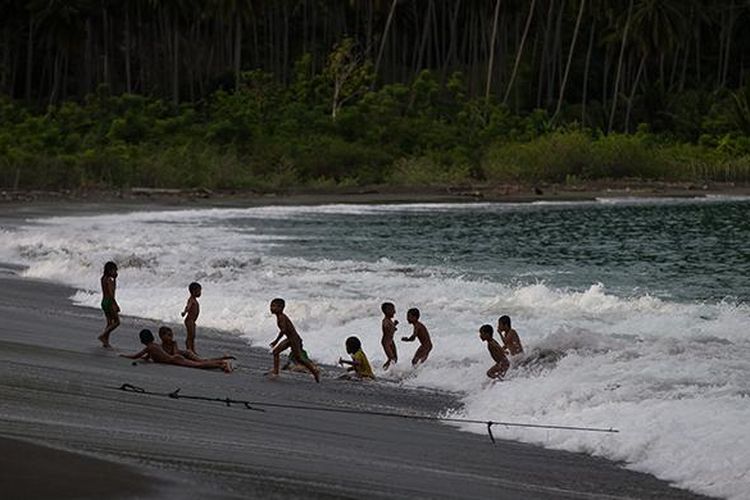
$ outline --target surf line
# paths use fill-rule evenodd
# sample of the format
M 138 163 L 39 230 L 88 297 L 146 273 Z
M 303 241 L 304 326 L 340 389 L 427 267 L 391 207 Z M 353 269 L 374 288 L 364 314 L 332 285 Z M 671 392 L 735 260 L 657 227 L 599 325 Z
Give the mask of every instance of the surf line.
M 228 407 L 239 405 L 249 410 L 261 412 L 265 412 L 263 407 L 354 414 L 391 417 L 415 420 L 477 424 L 486 425 L 489 437 L 494 445 L 496 441 L 491 428 L 495 425 L 509 427 L 534 428 L 552 430 L 563 430 L 606 433 L 619 433 L 619 429 L 540 424 L 470 419 L 451 417 L 440 417 L 424 415 L 414 415 L 389 412 L 328 407 L 265 402 L 233 399 L 228 397 L 223 398 L 180 394 L 180 387 L 170 393 L 153 392 L 125 382 L 119 387 L 111 387 L 109 388 L 137 394 L 164 397 L 172 399 L 182 399 L 224 403 Z

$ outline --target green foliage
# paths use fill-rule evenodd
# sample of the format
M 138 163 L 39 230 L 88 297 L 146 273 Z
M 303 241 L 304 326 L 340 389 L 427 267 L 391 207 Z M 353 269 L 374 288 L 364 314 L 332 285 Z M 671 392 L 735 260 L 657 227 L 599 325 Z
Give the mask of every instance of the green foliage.
M 750 87 L 712 93 L 694 90 L 669 96 L 655 87 L 649 98 L 666 104 L 669 112 L 638 126 L 636 134 L 602 134 L 599 127 L 584 130 L 574 121 L 553 126 L 545 109 L 519 114 L 491 99 L 469 97 L 463 75 L 455 72 L 444 81 L 430 71 L 421 71 L 410 84 L 396 83 L 372 89 L 371 63 L 362 59 L 359 49 L 351 39 L 336 46 L 325 68 L 315 74 L 311 57 L 306 54 L 298 61 L 290 84 L 284 87 L 267 73 L 256 71 L 242 73 L 235 91 L 217 90 L 202 103 L 176 106 L 156 98 L 131 95 L 111 96 L 104 86 L 79 103 L 65 102 L 39 112 L 0 95 L 0 187 L 44 189 L 135 186 L 281 190 L 295 186 L 326 187 L 383 183 L 414 186 L 466 184 L 471 182 L 576 183 L 589 180 L 631 178 L 668 180 L 750 182 Z M 605 123 L 606 109 L 592 100 L 586 110 L 590 121 Z

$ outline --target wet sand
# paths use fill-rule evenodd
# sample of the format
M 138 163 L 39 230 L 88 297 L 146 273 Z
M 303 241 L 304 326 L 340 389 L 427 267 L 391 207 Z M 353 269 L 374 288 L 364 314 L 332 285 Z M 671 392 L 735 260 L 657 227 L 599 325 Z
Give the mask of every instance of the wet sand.
M 104 322 L 99 311 L 71 305 L 72 288 L 17 277 L 17 269 L 0 267 L 0 453 L 13 467 L 0 462 L 0 496 L 4 498 L 542 498 L 699 498 L 646 474 L 634 473 L 606 460 L 502 440 L 493 445 L 485 435 L 464 433 L 444 424 L 371 415 L 334 413 L 267 407 L 264 413 L 207 401 L 178 400 L 118 391 L 124 382 L 165 394 L 179 388 L 186 394 L 334 408 L 432 415 L 459 404 L 453 395 L 424 390 L 405 389 L 388 382 L 359 383 L 336 380 L 337 369 L 329 366 L 320 385 L 308 375 L 284 373 L 274 382 L 264 376 L 272 361 L 266 349 L 248 346 L 243 340 L 221 332 L 199 330 L 198 345 L 203 355 L 219 355 L 229 351 L 239 358 L 237 370 L 232 374 L 145 363 L 134 365 L 117 353 L 138 351 L 137 333 L 143 326 L 156 330 L 157 322 L 126 317 L 111 338 L 116 350 L 99 348 L 96 338 Z

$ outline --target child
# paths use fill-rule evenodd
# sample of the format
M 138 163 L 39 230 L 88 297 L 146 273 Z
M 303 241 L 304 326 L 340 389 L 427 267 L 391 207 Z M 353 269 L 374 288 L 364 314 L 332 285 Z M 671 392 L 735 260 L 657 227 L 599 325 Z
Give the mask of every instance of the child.
M 274 365 L 271 374 L 272 377 L 278 377 L 280 365 L 280 353 L 289 348 L 296 359 L 298 359 L 312 374 L 316 382 L 320 382 L 319 371 L 302 352 L 302 340 L 290 319 L 284 313 L 285 301 L 280 298 L 276 298 L 271 301 L 270 308 L 270 312 L 277 316 L 277 325 L 279 329 L 279 333 L 276 339 L 269 344 L 273 349 Z M 284 335 L 287 339 L 279 342 Z
M 161 326 L 158 331 L 158 334 L 161 341 L 161 347 L 168 355 L 179 355 L 189 360 L 196 361 L 204 361 L 204 360 L 191 351 L 179 349 L 177 342 L 174 341 L 174 334 L 171 328 L 165 326 Z M 210 361 L 237 359 L 233 356 L 226 355 L 221 357 L 208 359 Z
M 338 363 L 342 365 L 346 364 L 351 366 L 346 371 L 354 371 L 356 376 L 361 379 L 373 379 L 375 378 L 368 360 L 365 354 L 362 350 L 360 340 L 356 337 L 352 336 L 352 337 L 347 338 L 345 344 L 347 353 L 351 355 L 353 361 L 347 361 L 340 358 Z M 348 375 L 344 375 L 343 377 L 348 377 Z
M 186 347 L 188 351 L 196 352 L 195 348 L 196 322 L 200 312 L 200 307 L 197 299 L 201 296 L 202 288 L 200 284 L 196 282 L 191 282 L 188 287 L 190 295 L 188 299 L 184 310 L 182 311 L 181 316 L 185 317 L 184 323 L 186 328 Z
M 208 360 L 196 361 L 187 359 L 180 355 L 174 355 L 166 353 L 160 346 L 155 343 L 153 333 L 147 329 L 142 329 L 139 334 L 140 341 L 145 345 L 145 348 L 136 354 L 129 355 L 121 354 L 120 356 L 132 359 L 150 359 L 157 363 L 170 364 L 187 367 L 199 368 L 204 369 L 219 368 L 228 373 L 231 371 L 231 366 L 226 360 Z
M 120 324 L 119 314 L 120 310 L 115 298 L 116 284 L 116 279 L 118 275 L 117 265 L 114 262 L 110 261 L 105 263 L 102 276 L 100 281 L 103 297 L 101 301 L 101 307 L 105 315 L 106 322 L 106 326 L 103 332 L 98 337 L 104 348 L 111 348 L 109 341 L 109 336 Z
M 511 320 L 509 316 L 503 315 L 498 320 L 498 331 L 503 341 L 503 347 L 508 351 L 511 356 L 519 357 L 519 355 L 523 354 L 523 349 L 517 332 L 511 328 Z
M 382 338 L 381 343 L 387 358 L 387 362 L 383 365 L 383 369 L 387 370 L 391 363 L 397 363 L 397 355 L 396 346 L 394 340 L 394 336 L 397 329 L 398 321 L 393 319 L 396 313 L 396 310 L 394 304 L 389 302 L 385 302 L 381 305 L 381 309 L 384 315 L 382 322 Z
M 490 354 L 496 364 L 489 368 L 486 374 L 489 378 L 501 380 L 510 365 L 503 348 L 493 337 L 493 329 L 491 325 L 484 324 L 479 328 L 480 340 L 487 342 L 487 347 Z
M 420 345 L 414 355 L 412 361 L 412 365 L 415 366 L 419 363 L 424 363 L 427 359 L 429 354 L 433 347 L 431 341 L 429 333 L 425 325 L 419 321 L 420 315 L 420 311 L 416 308 L 412 308 L 407 311 L 407 322 L 413 325 L 413 334 L 409 337 L 402 337 L 402 341 L 409 342 L 419 339 Z

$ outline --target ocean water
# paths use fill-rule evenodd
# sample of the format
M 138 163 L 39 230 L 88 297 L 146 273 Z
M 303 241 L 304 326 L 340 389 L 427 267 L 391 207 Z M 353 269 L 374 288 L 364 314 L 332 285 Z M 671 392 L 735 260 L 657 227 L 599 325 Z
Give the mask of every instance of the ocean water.
M 119 264 L 118 297 L 123 313 L 179 323 L 190 280 L 203 283 L 200 325 L 222 328 L 263 347 L 278 333 L 267 305 L 276 295 L 287 299 L 287 309 L 314 360 L 330 364 L 345 355 L 344 338 L 357 334 L 375 367 L 385 361 L 380 345 L 380 303 L 386 300 L 396 303 L 400 337 L 411 333 L 403 315 L 409 307 L 418 307 L 436 345 L 427 363 L 414 371 L 408 363 L 417 345 L 398 342 L 400 362 L 392 371 L 375 373 L 396 383 L 458 391 L 466 406 L 454 416 L 531 423 L 617 428 L 618 435 L 494 427 L 495 435 L 562 449 L 584 452 L 624 462 L 629 468 L 650 473 L 693 491 L 735 499 L 750 497 L 750 199 L 720 197 L 697 199 L 610 199 L 583 203 L 272 206 L 243 209 L 206 209 L 35 219 L 19 227 L 0 229 L 0 260 L 26 265 L 25 275 L 65 283 L 78 289 L 71 298 L 77 305 L 98 307 L 98 282 L 104 261 L 114 260 Z M 539 361 L 509 372 L 504 382 L 491 383 L 484 374 L 492 363 L 476 331 L 483 323 L 495 324 L 502 313 L 510 315 L 528 353 Z M 466 431 L 485 433 L 484 426 L 464 425 Z M 132 335 L 125 325 L 112 336 Z

